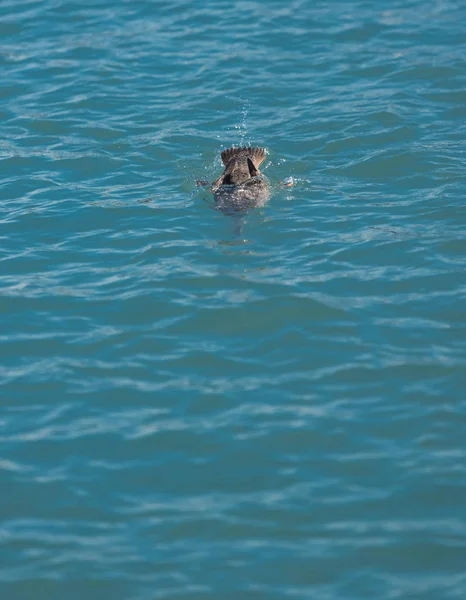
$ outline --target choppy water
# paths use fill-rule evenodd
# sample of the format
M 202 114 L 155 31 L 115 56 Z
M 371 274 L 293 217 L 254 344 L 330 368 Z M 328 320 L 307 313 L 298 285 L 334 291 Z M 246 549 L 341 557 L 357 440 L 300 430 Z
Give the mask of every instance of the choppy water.
M 279 1 L 23 1 L 4 0 L 0 5 L 2 103 L 0 107 L 0 391 L 0 596 L 4 600 L 283 598 L 466 598 L 466 419 L 465 382 L 466 8 L 461 1 Z M 269 205 L 238 220 L 213 209 L 210 194 L 195 187 L 195 178 L 213 180 L 221 172 L 219 152 L 230 144 L 264 145 L 269 151 L 265 171 L 275 191 Z M 286 176 L 297 180 L 293 189 L 279 186 Z

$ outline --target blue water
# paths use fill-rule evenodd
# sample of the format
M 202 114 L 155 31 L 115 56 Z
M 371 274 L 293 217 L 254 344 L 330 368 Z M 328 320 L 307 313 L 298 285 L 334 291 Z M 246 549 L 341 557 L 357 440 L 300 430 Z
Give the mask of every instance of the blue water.
M 0 5 L 1 65 L 0 143 L 0 592 L 1 600 L 308 599 L 466 599 L 466 166 L 466 5 L 459 0 L 329 1 L 123 0 L 3 0 Z M 208 189 L 196 187 L 196 179 L 212 181 L 221 173 L 220 151 L 233 144 L 267 147 L 265 170 L 274 194 L 266 207 L 231 217 L 217 210 Z M 280 183 L 293 176 L 293 188 Z

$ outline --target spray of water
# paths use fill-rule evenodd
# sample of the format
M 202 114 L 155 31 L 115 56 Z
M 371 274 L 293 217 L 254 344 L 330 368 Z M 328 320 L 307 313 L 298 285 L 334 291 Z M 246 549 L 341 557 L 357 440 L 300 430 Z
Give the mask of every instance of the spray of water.
M 246 146 L 245 141 L 248 133 L 247 120 L 250 105 L 249 101 L 239 97 L 239 101 L 242 105 L 241 112 L 241 122 L 233 127 L 238 131 L 240 138 L 239 146 Z

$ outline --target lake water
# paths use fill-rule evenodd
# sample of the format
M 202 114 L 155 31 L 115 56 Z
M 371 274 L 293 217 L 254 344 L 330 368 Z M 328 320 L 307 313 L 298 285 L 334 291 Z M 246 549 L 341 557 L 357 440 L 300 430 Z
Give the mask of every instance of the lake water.
M 466 599 L 466 5 L 459 0 L 330 1 L 122 0 L 5 0 L 0 4 L 1 64 L 0 144 L 0 595 L 3 600 L 307 599 Z M 208 191 L 195 187 L 196 178 L 212 181 L 221 173 L 220 151 L 234 144 L 267 147 L 264 169 L 274 192 L 268 206 L 232 217 L 217 210 Z M 292 176 L 295 186 L 281 185 Z

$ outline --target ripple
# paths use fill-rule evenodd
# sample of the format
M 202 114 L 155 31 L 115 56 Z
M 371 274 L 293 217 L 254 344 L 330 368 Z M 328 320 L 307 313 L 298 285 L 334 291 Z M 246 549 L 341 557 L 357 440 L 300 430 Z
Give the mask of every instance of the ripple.
M 465 552 L 464 385 L 465 151 L 464 8 L 455 0 L 424 6 L 415 0 L 378 7 L 366 2 L 294 3 L 148 2 L 5 1 L 2 5 L 0 62 L 3 70 L 0 155 L 0 436 L 4 453 L 0 462 L 0 544 L 4 556 L 0 576 L 4 598 L 236 598 L 463 597 Z M 194 188 L 196 179 L 213 181 L 221 170 L 220 149 L 243 144 L 263 145 L 269 152 L 263 167 L 274 193 L 268 206 L 233 219 L 216 210 L 210 192 Z M 290 176 L 296 184 L 285 190 L 280 183 Z

